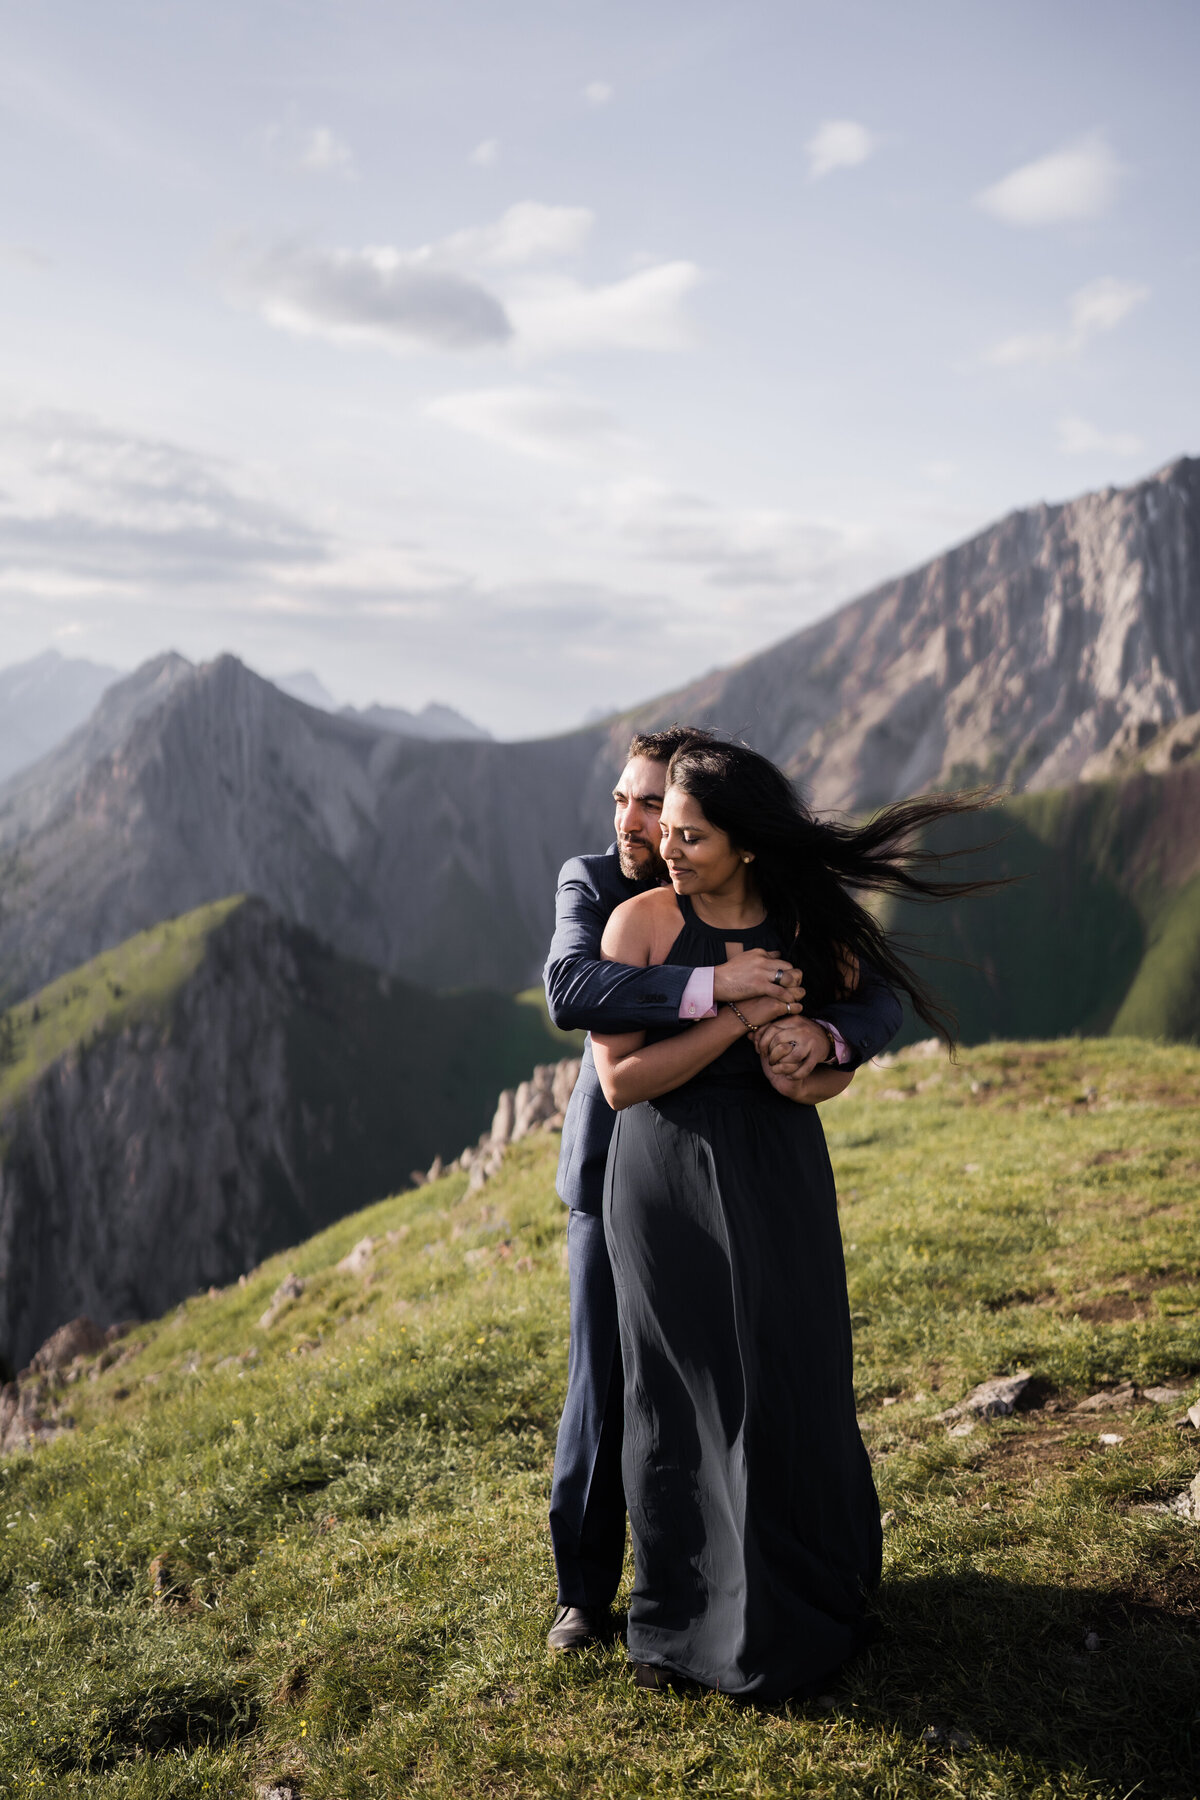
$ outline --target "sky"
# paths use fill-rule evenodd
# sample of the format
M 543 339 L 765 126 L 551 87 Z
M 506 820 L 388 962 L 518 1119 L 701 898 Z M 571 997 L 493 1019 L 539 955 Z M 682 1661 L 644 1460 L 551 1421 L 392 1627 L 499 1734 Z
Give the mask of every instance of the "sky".
M 651 696 L 760 649 L 1020 506 L 1129 482 L 1200 445 L 1200 107 L 1200 10 L 1189 0 L 735 0 L 9 0 L 0 34 L 0 665 L 50 649 L 128 668 L 169 647 L 199 661 L 229 649 L 268 676 L 311 668 L 340 702 L 454 705 L 501 737 L 542 735 Z

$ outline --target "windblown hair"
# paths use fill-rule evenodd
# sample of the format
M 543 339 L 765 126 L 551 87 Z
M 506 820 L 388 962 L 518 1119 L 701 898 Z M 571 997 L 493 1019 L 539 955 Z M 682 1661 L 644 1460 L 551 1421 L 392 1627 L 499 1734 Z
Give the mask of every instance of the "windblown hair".
M 915 1013 L 953 1047 L 956 1023 L 951 1013 L 901 955 L 878 920 L 853 895 L 857 891 L 931 903 L 996 888 L 995 881 L 937 879 L 944 856 L 921 845 L 921 833 L 941 821 L 983 809 L 989 798 L 981 793 L 924 795 L 888 806 L 862 825 L 813 815 L 778 766 L 748 748 L 693 731 L 692 742 L 673 753 L 666 782 L 694 798 L 710 824 L 727 833 L 737 850 L 753 853 L 753 873 L 768 914 L 793 962 L 804 969 L 809 1002 L 846 998 L 846 969 L 868 964 L 894 989 L 907 996 Z

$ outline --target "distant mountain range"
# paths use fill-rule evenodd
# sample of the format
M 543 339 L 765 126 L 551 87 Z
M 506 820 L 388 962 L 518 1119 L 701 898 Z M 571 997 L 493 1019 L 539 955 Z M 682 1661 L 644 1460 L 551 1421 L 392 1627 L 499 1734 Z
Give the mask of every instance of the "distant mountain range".
M 307 669 L 274 678 L 274 684 L 293 697 L 320 708 L 401 735 L 437 740 L 490 740 L 491 734 L 468 719 L 454 708 L 437 702 L 429 702 L 418 713 L 377 703 L 361 709 L 346 705 L 340 707 L 316 674 Z
M 227 656 L 197 669 L 176 657 L 160 657 L 108 691 L 91 719 L 53 753 L 0 788 L 0 967 L 12 993 L 23 993 L 158 919 L 234 892 L 252 892 L 348 954 L 440 990 L 471 982 L 515 990 L 536 979 L 551 927 L 555 871 L 568 854 L 603 848 L 611 831 L 608 792 L 631 729 L 682 718 L 746 738 L 788 767 L 820 807 L 864 810 L 923 788 L 997 781 L 1029 795 L 1120 775 L 1128 761 L 1200 710 L 1200 461 L 1184 458 L 1136 485 L 1019 513 L 770 649 L 606 724 L 531 743 L 427 742 L 298 703 Z M 1133 844 L 1151 792 L 1173 796 L 1187 785 L 1140 773 L 1117 809 L 1124 838 L 1079 838 L 1072 856 L 1140 856 Z M 1171 826 L 1173 869 L 1195 866 L 1200 823 L 1185 811 Z M 1050 909 L 1043 926 L 1068 936 L 1079 928 L 1070 911 Z M 1088 811 L 1087 796 L 1058 813 L 1051 835 Z M 992 1028 L 984 993 L 971 1031 L 986 1036 Z M 940 942 L 960 930 L 945 916 Z
M 234 898 L 160 924 L 92 961 L 0 1016 L 0 1361 L 14 1369 L 63 1320 L 83 1312 L 101 1323 L 152 1314 L 211 1283 L 224 1284 L 279 1249 L 362 1204 L 401 1189 L 438 1154 L 450 1159 L 490 1124 L 497 1094 L 564 1052 L 541 1009 L 492 992 L 440 998 L 340 957 L 257 901 Z
M 50 649 L 32 659 L 0 669 L 0 784 L 20 769 L 38 760 L 89 717 L 106 688 L 120 675 L 120 671 L 82 659 L 68 658 Z

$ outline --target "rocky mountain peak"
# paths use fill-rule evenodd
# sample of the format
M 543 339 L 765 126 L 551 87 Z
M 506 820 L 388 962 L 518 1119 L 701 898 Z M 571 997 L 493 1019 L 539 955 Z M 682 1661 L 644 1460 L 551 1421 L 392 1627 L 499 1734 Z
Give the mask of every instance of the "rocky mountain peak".
M 1200 707 L 1200 460 L 1184 457 L 1130 488 L 1089 494 L 1061 505 L 1026 508 L 740 665 L 670 695 L 635 716 L 639 726 L 685 718 L 747 738 L 798 776 L 819 808 L 868 808 L 927 787 L 993 779 L 1021 789 L 1060 785 L 1078 778 L 1087 762 L 1130 722 L 1164 725 Z

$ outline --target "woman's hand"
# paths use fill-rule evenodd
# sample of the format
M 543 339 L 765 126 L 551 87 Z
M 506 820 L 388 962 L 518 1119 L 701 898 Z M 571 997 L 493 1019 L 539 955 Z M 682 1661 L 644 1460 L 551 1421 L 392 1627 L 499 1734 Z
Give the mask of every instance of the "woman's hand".
M 816 1105 L 833 1098 L 845 1091 L 853 1081 L 854 1071 L 820 1066 L 808 1075 L 797 1079 L 783 1074 L 778 1066 L 772 1067 L 764 1056 L 762 1060 L 763 1072 L 773 1088 L 786 1098 L 800 1104 Z
M 830 1034 L 824 1026 L 806 1018 L 786 1015 L 756 1032 L 756 1047 L 767 1065 L 782 1075 L 793 1079 L 807 1077 L 815 1068 L 829 1061 L 832 1048 Z

